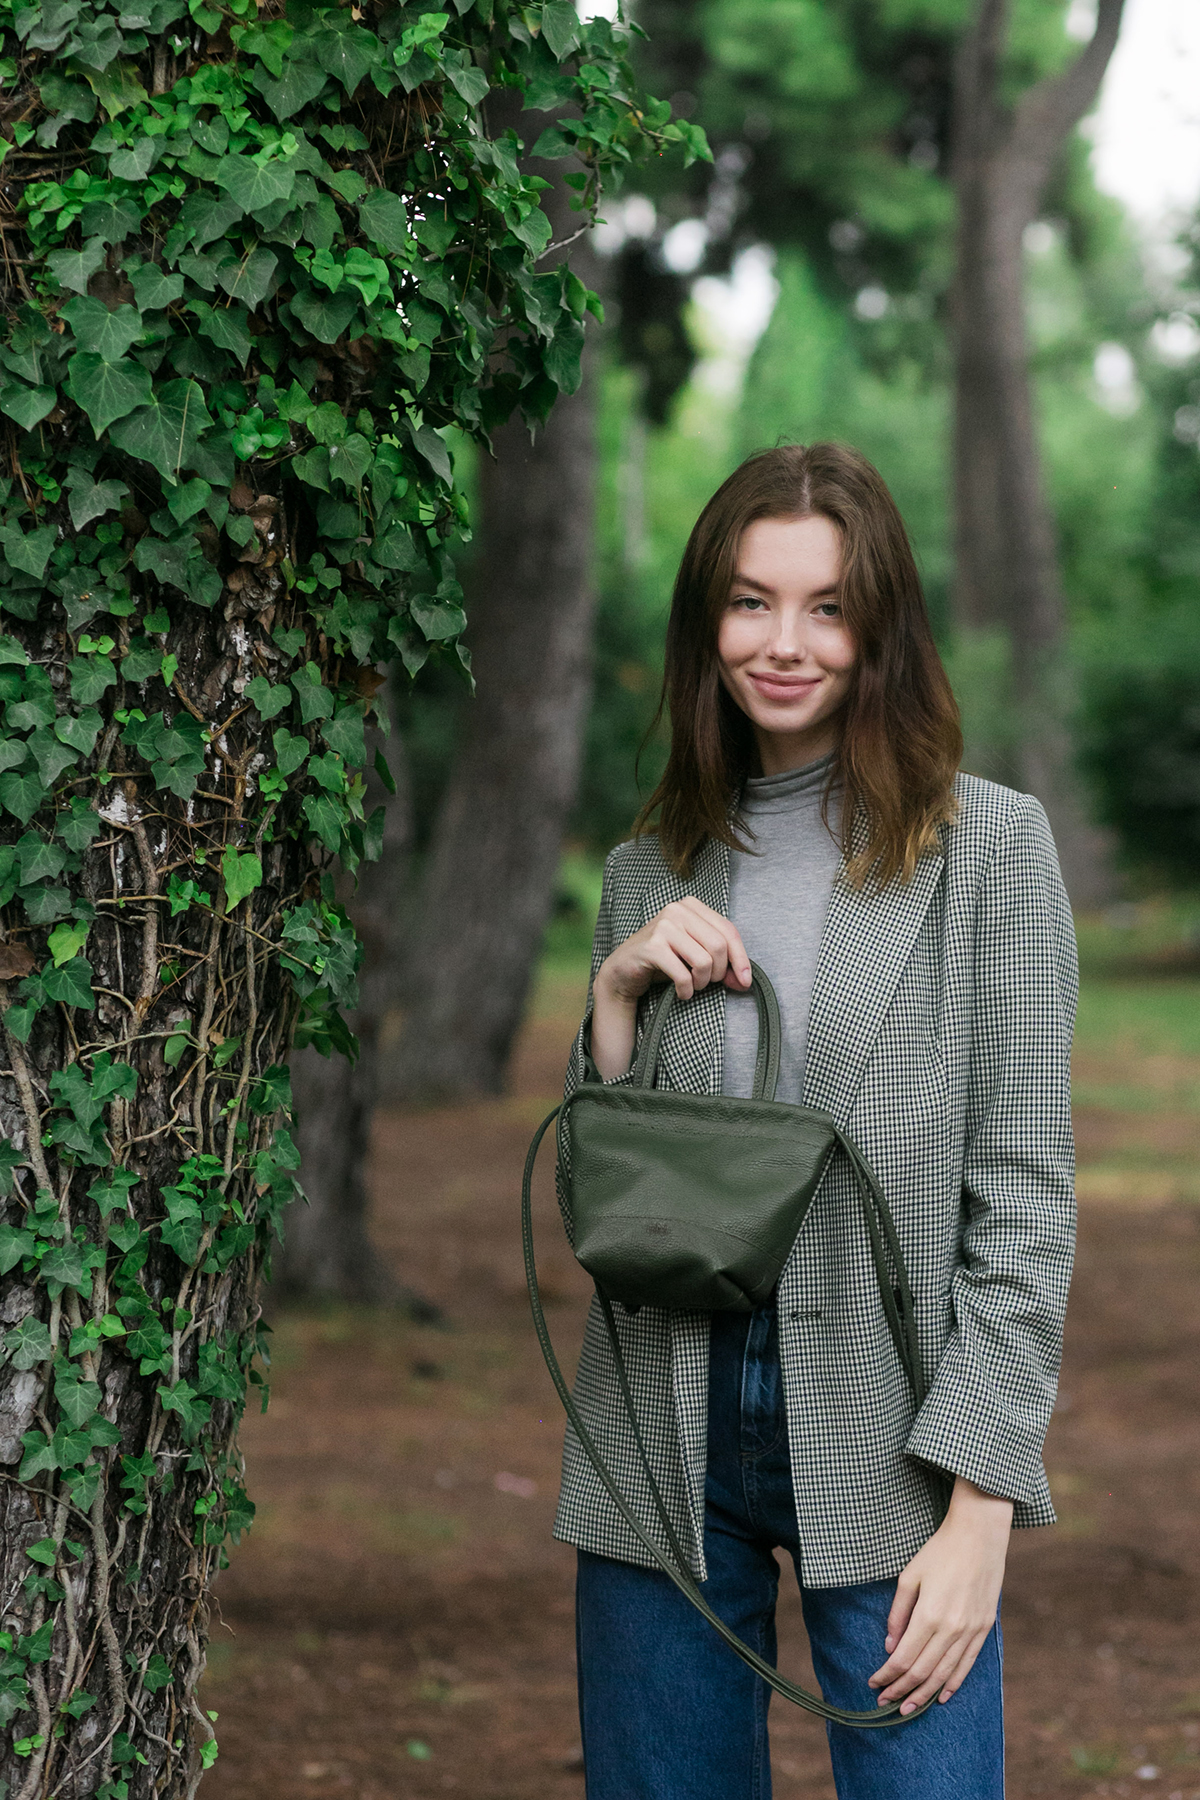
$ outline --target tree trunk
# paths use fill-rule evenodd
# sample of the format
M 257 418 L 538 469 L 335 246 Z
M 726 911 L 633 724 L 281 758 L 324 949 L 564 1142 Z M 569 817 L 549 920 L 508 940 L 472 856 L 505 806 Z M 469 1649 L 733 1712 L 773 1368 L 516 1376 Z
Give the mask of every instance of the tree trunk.
M 1086 820 L 1068 729 L 1071 698 L 1066 612 L 1052 521 L 1044 489 L 1031 389 L 1024 307 L 1023 239 L 1065 138 L 1092 103 L 1117 37 L 1124 0 L 1101 0 L 1094 38 L 1065 74 L 1041 81 L 1010 108 L 1001 98 L 1007 0 L 979 0 L 974 21 L 961 42 L 956 63 L 953 173 L 959 207 L 952 317 L 955 365 L 954 417 L 956 612 L 964 632 L 1002 632 L 1008 640 L 1012 737 L 1005 743 L 967 746 L 985 772 L 1037 794 L 1048 810 L 1072 899 L 1085 905 L 1102 899 L 1110 887 L 1102 839 Z
M 590 641 L 594 607 L 592 567 L 596 466 L 594 372 L 585 349 L 583 382 L 573 397 L 561 399 L 534 439 L 519 422 L 494 433 L 495 460 L 483 460 L 480 479 L 479 555 L 472 586 L 468 634 L 478 688 L 437 823 L 422 892 L 414 950 L 406 965 L 405 1020 L 396 1078 L 398 1091 L 411 1098 L 441 1098 L 500 1090 L 551 907 L 565 824 L 576 792 L 590 684 Z M 543 200 L 560 239 L 578 227 L 557 163 L 532 166 L 556 180 L 556 192 Z M 576 247 L 571 265 L 589 286 L 595 286 L 594 256 Z
M 386 805 L 382 856 L 361 870 L 357 885 L 343 876 L 338 892 L 364 945 L 359 1007 L 346 1019 L 360 1046 L 356 1062 L 338 1053 L 324 1057 L 312 1046 L 293 1055 L 290 1065 L 301 1162 L 299 1181 L 303 1194 L 284 1213 L 281 1242 L 274 1255 L 270 1299 L 327 1299 L 398 1306 L 429 1320 L 437 1310 L 397 1282 L 372 1243 L 367 1227 L 368 1199 L 365 1177 L 373 1115 L 380 1096 L 380 1059 L 389 1017 L 398 1005 L 403 926 L 401 898 L 406 882 L 411 846 L 411 799 L 404 753 L 391 706 L 392 735 L 385 741 L 377 732 L 367 751 L 382 750 L 396 791 L 391 797 L 373 769 L 367 779 L 366 809 Z

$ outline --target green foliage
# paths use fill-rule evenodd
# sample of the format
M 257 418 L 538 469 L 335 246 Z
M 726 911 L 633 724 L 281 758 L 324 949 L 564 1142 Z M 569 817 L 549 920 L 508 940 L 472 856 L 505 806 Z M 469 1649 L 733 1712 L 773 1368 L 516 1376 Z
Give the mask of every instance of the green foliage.
M 0 706 L 0 882 L 8 981 L 3 991 L 12 1140 L 0 1147 L 0 1268 L 34 1303 L 0 1339 L 5 1360 L 40 1383 L 17 1474 L 43 1518 L 91 1521 L 88 1547 L 41 1540 L 21 1600 L 31 1624 L 1 1642 L 0 1707 L 39 1791 L 63 1778 L 73 1723 L 91 1708 L 91 1653 L 73 1645 L 74 1689 L 53 1695 L 54 1736 L 32 1728 L 46 1699 L 51 1638 L 76 1626 L 63 1612 L 65 1556 L 123 1556 L 126 1585 L 143 1583 L 135 1549 L 172 1493 L 195 1522 L 185 1624 L 167 1646 L 132 1611 L 125 1672 L 107 1668 L 105 1695 L 129 1693 L 91 1770 L 101 1800 L 125 1800 L 143 1767 L 159 1791 L 186 1745 L 191 1691 L 202 1586 L 254 1513 L 241 1482 L 235 1429 L 266 1349 L 252 1288 L 294 1184 L 287 1040 L 355 1053 L 339 1009 L 353 1004 L 360 951 L 330 874 L 378 853 L 382 820 L 365 816 L 363 778 L 375 664 L 468 666 L 457 645 L 465 620 L 450 547 L 468 528 L 452 443 L 479 441 L 516 411 L 533 424 L 578 383 L 585 316 L 597 303 L 560 259 L 516 130 L 488 131 L 485 99 L 522 101 L 555 120 L 538 153 L 577 158 L 576 204 L 586 222 L 608 177 L 649 152 L 706 153 L 700 133 L 634 92 L 620 25 L 580 19 L 567 1 L 456 0 L 452 8 L 291 0 L 263 15 L 246 0 L 154 0 L 140 11 L 108 11 L 104 0 L 0 0 L 8 285 L 0 334 Z M 108 1416 L 107 1371 L 143 1398 L 135 1442 Z M 195 1748 L 203 1768 L 217 1755 L 213 1737 Z

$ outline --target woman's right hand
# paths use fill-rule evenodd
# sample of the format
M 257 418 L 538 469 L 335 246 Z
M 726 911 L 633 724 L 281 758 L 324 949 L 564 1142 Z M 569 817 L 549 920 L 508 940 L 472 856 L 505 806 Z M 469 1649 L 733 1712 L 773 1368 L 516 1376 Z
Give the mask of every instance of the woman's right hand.
M 679 999 L 687 999 L 716 981 L 735 991 L 744 991 L 751 982 L 750 961 L 739 934 L 730 921 L 692 896 L 663 907 L 648 923 L 615 949 L 600 967 L 593 985 L 592 1058 L 602 1079 L 611 1080 L 629 1070 L 636 1036 L 637 1001 L 657 979 L 673 981 Z

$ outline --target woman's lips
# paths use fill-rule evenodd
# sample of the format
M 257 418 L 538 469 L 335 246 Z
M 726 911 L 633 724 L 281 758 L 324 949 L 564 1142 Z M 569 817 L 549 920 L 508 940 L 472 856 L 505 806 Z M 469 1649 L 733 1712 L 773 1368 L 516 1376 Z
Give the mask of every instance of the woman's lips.
M 777 701 L 788 701 L 804 698 L 820 685 L 820 678 L 785 677 L 750 673 L 748 679 L 757 691 L 765 698 Z

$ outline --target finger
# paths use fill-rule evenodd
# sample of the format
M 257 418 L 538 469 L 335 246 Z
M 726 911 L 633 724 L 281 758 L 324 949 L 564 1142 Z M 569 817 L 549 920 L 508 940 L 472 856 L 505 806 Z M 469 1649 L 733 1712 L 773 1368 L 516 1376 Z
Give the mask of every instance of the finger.
M 890 1699 L 895 1697 L 895 1693 L 890 1691 L 896 1683 L 904 1681 L 924 1653 L 934 1634 L 934 1627 L 914 1620 L 884 1665 L 869 1678 L 868 1685 L 882 1694 L 888 1690 Z
M 907 1710 L 936 1694 L 945 1678 L 955 1667 L 962 1653 L 963 1641 L 960 1636 L 936 1632 L 905 1674 L 899 1677 L 883 1690 L 881 1697 L 888 1702 L 902 1701 L 908 1703 Z
M 693 971 L 686 961 L 676 954 L 666 944 L 655 949 L 648 959 L 653 969 L 674 984 L 677 996 L 681 1001 L 691 998 L 694 991 Z
M 943 1703 L 949 1700 L 961 1687 L 969 1674 L 990 1634 L 991 1626 L 975 1635 L 953 1670 L 944 1678 L 940 1698 Z
M 728 965 L 742 986 L 749 986 L 751 978 L 750 960 L 738 929 L 725 917 L 691 895 L 678 905 L 685 907 L 708 925 L 718 930 L 725 945 Z
M 920 1593 L 920 1580 L 903 1576 L 898 1581 L 886 1626 L 885 1651 L 890 1654 L 899 1643 L 910 1622 L 913 1610 Z
M 936 1698 L 961 1658 L 961 1644 L 948 1647 L 933 1669 L 911 1690 L 901 1704 L 901 1714 L 906 1716 Z
M 726 967 L 726 946 L 722 936 L 694 919 L 688 921 L 686 925 L 680 921 L 664 919 L 655 935 L 656 939 L 664 940 L 671 951 L 689 965 L 694 975 L 694 989 L 699 992 L 713 980 L 723 980 Z

